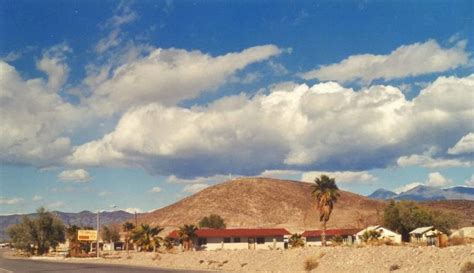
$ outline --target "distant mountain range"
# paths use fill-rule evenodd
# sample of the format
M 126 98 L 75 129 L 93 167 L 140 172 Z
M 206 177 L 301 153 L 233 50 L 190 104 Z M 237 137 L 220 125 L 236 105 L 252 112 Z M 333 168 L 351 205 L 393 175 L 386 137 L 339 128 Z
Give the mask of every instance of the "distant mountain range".
M 394 192 L 387 190 L 383 189 L 379 189 L 375 191 L 367 197 L 374 199 L 381 199 L 386 200 L 390 199 L 401 200 L 413 200 L 417 201 L 438 200 L 474 200 L 474 187 L 459 186 L 448 188 L 443 189 L 429 186 L 420 185 L 407 191 L 398 194 Z
M 72 225 L 83 226 L 96 227 L 97 214 L 93 212 L 89 211 L 83 211 L 76 213 L 71 213 L 56 211 L 52 212 L 59 217 L 63 221 L 66 226 Z M 133 214 L 120 210 L 119 211 L 105 212 L 100 212 L 100 223 L 107 225 L 113 223 L 121 223 L 125 221 L 133 218 Z M 19 214 L 0 216 L 0 240 L 5 239 L 9 236 L 6 235 L 6 229 L 11 225 L 16 224 L 20 222 L 23 216 L 34 217 L 36 213 L 21 215 Z

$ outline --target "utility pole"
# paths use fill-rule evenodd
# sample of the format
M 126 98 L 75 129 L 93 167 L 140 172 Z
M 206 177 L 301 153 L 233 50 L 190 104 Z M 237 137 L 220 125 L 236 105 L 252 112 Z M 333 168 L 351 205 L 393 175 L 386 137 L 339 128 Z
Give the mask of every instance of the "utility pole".
M 100 225 L 99 218 L 100 210 L 98 210 L 97 215 L 97 237 L 96 246 L 97 258 L 101 257 L 100 256 L 99 253 L 99 235 Z

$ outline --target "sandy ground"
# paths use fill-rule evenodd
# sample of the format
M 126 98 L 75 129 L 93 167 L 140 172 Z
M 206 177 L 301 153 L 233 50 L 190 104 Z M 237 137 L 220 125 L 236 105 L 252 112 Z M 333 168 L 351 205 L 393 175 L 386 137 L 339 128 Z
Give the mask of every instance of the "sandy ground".
M 310 272 L 390 272 L 390 267 L 396 272 L 459 272 L 461 268 L 467 261 L 474 262 L 474 245 L 454 246 L 440 249 L 435 247 L 391 246 L 381 245 L 383 246 L 347 247 L 328 247 L 324 248 L 316 247 L 300 249 L 282 250 L 235 250 L 201 251 L 170 253 L 134 253 L 130 252 L 128 256 L 125 252 L 109 253 L 108 258 L 65 258 L 56 260 L 66 262 L 104 263 L 149 266 L 155 266 L 171 268 L 208 270 L 251 272 L 305 272 L 305 260 L 310 259 L 317 261 L 317 267 Z

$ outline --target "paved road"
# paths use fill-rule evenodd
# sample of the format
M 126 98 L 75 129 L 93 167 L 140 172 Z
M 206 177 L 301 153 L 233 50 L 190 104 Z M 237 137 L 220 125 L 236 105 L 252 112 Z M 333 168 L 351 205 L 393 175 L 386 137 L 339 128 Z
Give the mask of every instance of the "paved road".
M 130 273 L 172 273 L 193 272 L 197 273 L 203 271 L 175 270 L 169 269 L 140 267 L 120 265 L 90 264 L 78 263 L 80 264 L 69 263 L 51 262 L 23 259 L 7 259 L 2 257 L 0 252 L 0 273 L 16 273 L 51 272 L 60 273 L 64 272 L 79 273 L 98 273 L 107 272 Z

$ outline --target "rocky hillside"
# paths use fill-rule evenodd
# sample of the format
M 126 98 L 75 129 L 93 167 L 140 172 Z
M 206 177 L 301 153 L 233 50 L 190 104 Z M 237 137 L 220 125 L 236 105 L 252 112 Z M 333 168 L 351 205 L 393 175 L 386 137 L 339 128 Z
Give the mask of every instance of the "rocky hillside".
M 299 182 L 264 178 L 241 178 L 219 184 L 205 189 L 193 195 L 164 208 L 148 213 L 140 215 L 140 221 L 170 227 L 181 225 L 185 223 L 196 223 L 203 217 L 213 213 L 217 214 L 223 217 L 229 227 L 284 227 L 293 232 L 297 232 L 307 229 L 322 228 L 318 221 L 315 203 L 311 195 L 311 184 Z M 380 223 L 384 207 L 387 201 L 371 199 L 363 196 L 348 192 L 342 191 L 341 196 L 328 223 L 328 228 L 358 228 L 370 224 Z M 474 201 L 453 202 L 449 201 L 435 202 L 420 203 L 420 205 L 433 209 L 440 209 L 458 215 L 461 220 L 461 225 L 470 225 L 474 217 L 471 213 L 474 209 Z

